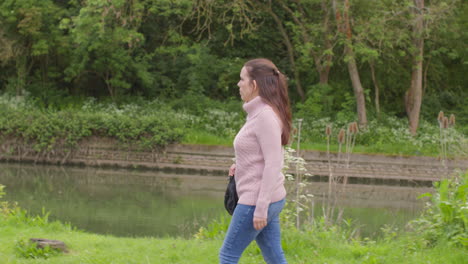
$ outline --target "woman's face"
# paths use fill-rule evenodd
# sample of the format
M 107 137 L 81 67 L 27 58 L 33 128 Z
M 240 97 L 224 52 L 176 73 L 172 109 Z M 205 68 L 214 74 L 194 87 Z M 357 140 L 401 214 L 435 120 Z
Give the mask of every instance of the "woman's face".
M 239 90 L 241 98 L 244 102 L 248 102 L 254 98 L 258 95 L 258 90 L 256 86 L 256 82 L 251 80 L 249 75 L 248 74 L 246 67 L 242 67 L 240 75 L 240 80 L 237 85 L 238 85 L 240 89 Z

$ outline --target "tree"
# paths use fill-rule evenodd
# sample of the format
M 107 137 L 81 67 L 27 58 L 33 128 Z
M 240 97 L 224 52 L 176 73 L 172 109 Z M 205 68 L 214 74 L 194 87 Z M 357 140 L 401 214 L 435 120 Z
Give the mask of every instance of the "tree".
M 349 75 L 351 80 L 356 101 L 359 125 L 364 128 L 367 124 L 367 119 L 365 101 L 364 90 L 362 86 L 356 61 L 355 56 L 353 49 L 352 32 L 350 21 L 350 13 L 349 9 L 350 7 L 349 0 L 344 0 L 343 7 L 343 13 L 341 13 L 339 8 L 337 7 L 336 0 L 333 0 L 333 6 L 335 11 L 338 30 L 340 32 L 345 36 L 345 48 L 344 46 L 345 62 L 347 62 Z
M 319 84 L 328 84 L 330 70 L 333 63 L 333 49 L 337 42 L 337 37 L 333 32 L 330 18 L 331 14 L 330 2 L 326 0 L 304 1 L 297 0 L 291 1 L 279 0 L 279 4 L 290 16 L 287 24 L 292 28 L 291 33 L 293 36 L 295 47 L 299 54 L 303 55 L 304 59 L 313 58 L 315 69 L 319 75 Z M 319 10 L 314 13 L 313 10 Z
M 15 87 L 16 95 L 22 95 L 31 77 L 33 67 L 39 68 L 41 74 L 39 74 L 41 82 L 48 82 L 49 62 L 50 56 L 57 47 L 61 37 L 61 32 L 58 30 L 57 23 L 63 11 L 50 0 L 39 1 L 29 0 L 4 0 L 0 5 L 0 44 L 1 42 L 0 62 L 4 65 L 11 65 L 15 72 L 14 83 L 9 85 Z
M 73 63 L 65 70 L 69 80 L 74 80 L 95 75 L 104 82 L 109 95 L 113 98 L 131 88 L 132 75 L 139 77 L 146 76 L 148 64 L 144 62 L 145 58 L 138 48 L 144 43 L 145 37 L 138 31 L 143 17 L 144 7 L 142 1 L 135 0 L 129 1 L 120 0 L 116 1 L 104 0 L 88 0 L 80 10 L 79 15 L 71 20 L 66 19 L 62 20 L 62 25 L 70 29 L 72 37 L 73 55 Z
M 117 97 L 130 95 L 175 97 L 183 93 L 191 92 L 222 100 L 239 94 L 235 86 L 242 63 L 248 58 L 265 57 L 272 59 L 290 78 L 291 101 L 307 99 L 296 106 L 299 111 L 312 117 L 340 115 L 347 118 L 348 109 L 356 104 L 361 124 L 365 123 L 362 114 L 367 112 L 363 91 L 374 93 L 375 110 L 402 116 L 407 114 L 414 132 L 420 115 L 429 119 L 441 109 L 455 113 L 461 121 L 467 115 L 468 109 L 465 105 L 468 63 L 466 46 L 468 35 L 465 29 L 468 24 L 468 2 L 459 0 L 426 0 L 420 14 L 414 0 L 385 0 L 379 1 L 357 0 L 257 0 L 253 1 L 231 0 L 79 0 L 2 0 L 0 4 L 0 91 L 6 91 L 21 95 L 26 90 L 46 107 L 55 101 L 59 107 L 62 95 Z M 348 96 L 350 78 L 354 95 Z M 345 49 L 337 54 L 337 47 Z M 422 17 L 422 26 L 417 20 Z
M 269 0 L 267 4 L 263 5 L 262 6 L 261 1 L 257 1 L 257 5 L 258 4 L 273 18 L 276 23 L 277 28 L 281 34 L 283 42 L 286 47 L 291 69 L 294 75 L 294 79 L 297 91 L 303 102 L 305 99 L 305 93 L 301 83 L 301 79 L 298 71 L 296 66 L 295 55 L 295 51 L 293 45 L 287 32 L 284 26 L 283 27 L 283 22 L 280 18 L 275 12 L 272 6 L 272 2 L 273 1 Z
M 424 38 L 423 34 L 424 26 L 424 0 L 414 0 L 414 4 L 413 41 L 413 46 L 414 50 L 413 55 L 411 84 L 405 96 L 405 104 L 409 122 L 409 129 L 411 134 L 415 135 L 418 127 L 420 112 L 422 101 L 422 84 L 424 44 Z
M 427 7 L 424 0 L 413 0 L 414 5 L 410 6 L 412 15 L 410 19 L 412 44 L 410 51 L 412 56 L 411 73 L 411 81 L 410 86 L 405 95 L 405 105 L 409 123 L 409 130 L 412 135 L 416 135 L 418 128 L 423 95 L 423 81 L 427 79 L 427 67 L 424 71 L 424 54 L 425 40 L 430 38 L 434 31 L 438 28 L 449 28 L 441 26 L 447 23 L 448 18 L 452 15 L 458 1 L 457 0 L 449 1 L 442 0 L 433 2 Z
M 354 25 L 353 30 L 353 49 L 356 57 L 361 65 L 369 65 L 370 77 L 364 75 L 364 78 L 370 79 L 374 87 L 374 104 L 377 115 L 379 115 L 381 110 L 381 104 L 380 99 L 383 86 L 390 78 L 389 74 L 385 74 L 383 80 L 379 79 L 379 73 L 392 68 L 395 69 L 405 70 L 406 65 L 394 66 L 402 63 L 400 55 L 402 51 L 406 50 L 406 46 L 410 44 L 407 40 L 409 33 L 404 26 L 399 22 L 407 19 L 401 15 L 407 10 L 401 7 L 401 3 L 394 1 L 379 1 L 375 2 L 361 3 L 359 7 L 359 13 L 353 16 Z M 385 87 L 387 91 L 395 91 L 399 88 L 392 86 L 390 87 Z

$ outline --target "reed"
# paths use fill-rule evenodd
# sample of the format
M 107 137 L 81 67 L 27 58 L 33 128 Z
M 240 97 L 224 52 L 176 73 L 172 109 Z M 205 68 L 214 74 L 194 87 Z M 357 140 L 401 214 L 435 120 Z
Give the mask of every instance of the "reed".
M 451 114 L 449 120 L 449 127 L 454 127 L 456 122 L 455 117 L 455 115 L 453 114 Z
M 331 164 L 330 151 L 330 137 L 332 133 L 332 125 L 330 124 L 326 126 L 325 135 L 326 133 L 327 145 L 327 157 L 329 174 L 328 185 L 327 203 L 328 203 L 326 212 L 324 214 L 326 220 L 329 219 L 331 207 L 330 201 L 331 203 L 332 192 L 333 176 L 333 172 Z
M 450 137 L 456 122 L 456 118 L 454 114 L 450 114 L 450 117 L 445 116 L 443 111 L 440 111 L 437 118 L 439 125 L 439 132 L 440 158 L 442 166 L 444 170 L 443 176 L 448 176 L 448 154 L 451 150 L 449 139 Z
M 348 174 L 350 163 L 351 158 L 351 154 L 354 148 L 358 131 L 359 131 L 357 122 L 353 122 L 348 124 L 346 139 L 346 159 L 344 160 L 345 166 L 344 175 L 340 178 L 338 182 L 340 183 L 339 187 L 337 190 L 337 194 L 338 198 L 334 201 L 336 203 L 344 198 L 345 189 L 347 185 L 348 181 Z M 335 222 L 341 222 L 344 210 L 344 208 L 339 208 L 337 217 Z
M 345 189 L 348 182 L 348 172 L 350 164 L 351 154 L 356 142 L 356 137 L 359 132 L 359 128 L 357 122 L 352 122 L 348 124 L 347 129 L 341 128 L 337 136 L 338 146 L 337 160 L 332 163 L 329 150 L 331 130 L 331 125 L 327 125 L 325 132 L 327 140 L 327 156 L 329 172 L 328 191 L 326 206 L 323 209 L 325 222 L 329 225 L 332 225 L 342 220 L 344 209 L 339 207 L 338 212 L 335 218 L 335 213 L 338 201 L 344 198 Z M 343 174 L 340 176 L 333 172 L 338 168 L 343 168 Z M 344 147 L 344 154 L 343 151 L 343 145 Z
M 302 177 L 302 173 L 301 172 L 299 163 L 297 161 L 296 166 L 296 200 L 298 204 L 296 205 L 299 205 L 300 201 Z M 298 119 L 297 122 L 298 122 L 297 135 L 297 152 L 296 152 L 298 159 L 300 156 L 300 149 L 301 133 L 302 123 L 303 119 Z M 300 228 L 300 218 L 301 206 L 296 206 L 296 228 Z
M 334 222 L 334 214 L 338 199 L 339 192 L 338 183 L 340 181 L 340 177 L 337 177 L 333 172 L 336 168 L 340 166 L 340 162 L 342 157 L 342 146 L 347 144 L 347 135 L 345 129 L 341 128 L 338 134 L 337 138 L 339 147 L 338 148 L 337 160 L 336 160 L 335 165 L 331 170 L 332 173 L 329 176 L 329 185 L 331 185 L 331 190 L 327 199 L 327 207 L 328 208 L 324 209 L 325 215 L 325 219 L 328 225 L 332 225 Z M 332 166 L 330 162 L 328 166 Z

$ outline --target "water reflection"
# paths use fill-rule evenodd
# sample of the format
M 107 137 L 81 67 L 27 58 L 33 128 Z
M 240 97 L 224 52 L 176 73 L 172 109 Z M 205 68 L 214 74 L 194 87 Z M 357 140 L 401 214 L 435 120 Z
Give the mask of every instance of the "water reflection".
M 223 178 L 219 177 L 180 175 L 176 176 L 152 172 L 135 172 L 124 170 L 104 170 L 89 168 L 68 168 L 48 166 L 6 165 L 1 165 L 0 182 L 6 186 L 6 199 L 12 201 L 18 201 L 21 207 L 26 209 L 34 214 L 41 213 L 42 207 L 51 212 L 51 218 L 71 223 L 81 229 L 97 233 L 114 234 L 120 236 L 172 236 L 176 235 L 187 236 L 193 233 L 201 225 L 216 217 L 224 210 L 220 202 L 222 194 L 221 189 L 225 182 Z
M 222 202 L 226 180 L 224 177 L 171 174 L 161 172 L 130 170 L 121 170 L 13 164 L 0 164 L 0 183 L 6 186 L 6 200 L 17 201 L 21 207 L 26 209 L 33 214 L 39 214 L 44 206 L 51 213 L 50 218 L 70 223 L 78 228 L 91 232 L 121 236 L 191 236 L 201 226 L 205 225 L 221 214 L 225 214 Z M 422 207 L 422 202 L 415 199 L 417 195 L 428 191 L 428 188 L 418 188 L 353 184 L 347 187 L 345 197 L 341 203 L 346 207 L 344 218 L 355 218 L 363 236 L 373 236 L 385 224 L 400 226 L 416 216 Z M 310 193 L 314 194 L 313 204 L 315 216 L 320 215 L 327 187 L 327 183 L 317 182 L 310 185 Z

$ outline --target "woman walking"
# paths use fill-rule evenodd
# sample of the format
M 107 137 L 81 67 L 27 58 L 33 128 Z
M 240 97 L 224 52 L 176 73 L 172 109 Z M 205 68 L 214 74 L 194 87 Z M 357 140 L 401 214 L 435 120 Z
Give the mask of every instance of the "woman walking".
M 283 145 L 288 144 L 291 128 L 291 115 L 286 78 L 269 59 L 254 59 L 245 63 L 240 74 L 239 88 L 241 97 L 244 102 L 243 108 L 248 113 L 246 122 L 237 135 L 234 141 L 236 163 L 231 166 L 229 176 L 235 175 L 237 193 L 239 197 L 238 205 L 234 211 L 232 219 L 220 252 L 220 264 L 238 263 L 240 257 L 247 246 L 255 239 L 261 250 L 265 261 L 269 264 L 287 263 L 281 245 L 279 215 L 284 206 L 286 193 L 284 186 L 284 176 L 281 171 L 283 166 Z

